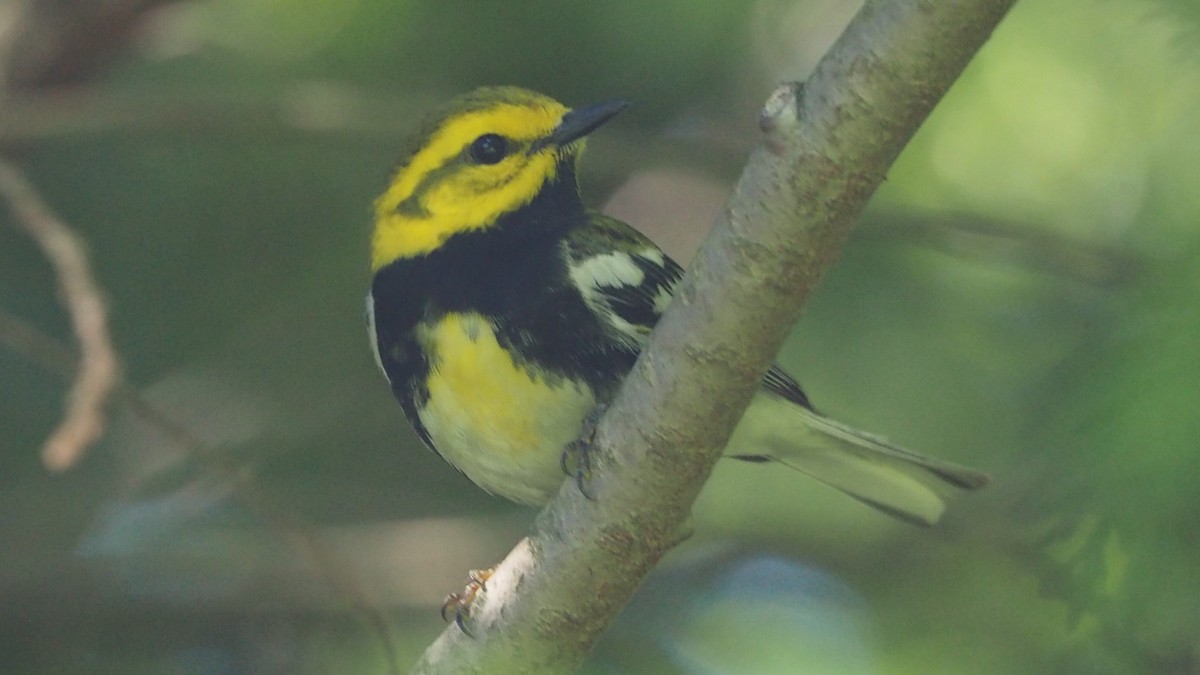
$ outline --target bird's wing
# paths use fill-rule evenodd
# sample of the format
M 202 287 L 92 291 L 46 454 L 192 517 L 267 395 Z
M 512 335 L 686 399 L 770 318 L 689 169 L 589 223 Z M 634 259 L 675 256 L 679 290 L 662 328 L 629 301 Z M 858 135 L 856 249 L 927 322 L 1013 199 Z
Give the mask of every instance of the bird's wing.
M 682 277 L 683 269 L 645 236 L 623 222 L 596 212 L 590 212 L 588 226 L 574 230 L 564 242 L 570 280 L 588 305 L 605 324 L 619 343 L 628 350 L 638 352 L 645 343 L 670 299 L 675 286 Z
M 765 394 L 755 398 L 725 451 L 734 458 L 751 461 L 775 461 L 805 473 L 887 513 L 919 524 L 936 523 L 944 508 L 943 493 L 948 488 L 974 489 L 988 482 L 986 476 L 970 469 L 919 455 L 816 414 L 798 383 L 778 367 L 772 367 L 762 381 Z M 668 303 L 684 270 L 641 234 L 620 221 L 593 213 L 587 227 L 580 228 L 567 240 L 565 248 L 571 282 L 608 331 L 606 343 L 635 354 L 640 351 Z
M 569 273 L 572 281 L 592 310 L 607 323 L 620 345 L 632 352 L 640 352 L 669 302 L 684 272 L 683 268 L 645 236 L 624 222 L 596 212 L 590 212 L 588 227 L 576 229 L 565 242 Z M 784 399 L 810 410 L 812 406 L 797 381 L 777 366 L 772 366 L 763 380 L 764 389 Z

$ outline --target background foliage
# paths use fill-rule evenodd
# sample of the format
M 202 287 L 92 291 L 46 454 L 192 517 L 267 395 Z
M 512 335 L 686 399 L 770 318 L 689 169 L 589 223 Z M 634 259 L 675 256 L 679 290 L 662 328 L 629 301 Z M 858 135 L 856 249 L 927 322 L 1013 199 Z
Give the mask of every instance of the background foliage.
M 62 412 L 63 378 L 0 342 L 0 672 L 263 673 L 388 672 L 392 658 L 403 669 L 442 628 L 436 608 L 469 569 L 497 562 L 528 525 L 532 512 L 482 494 L 417 443 L 372 364 L 362 330 L 369 204 L 422 109 L 479 83 L 521 83 L 577 105 L 620 96 L 636 105 L 592 141 L 583 172 L 586 194 L 685 259 L 708 228 L 755 137 L 756 110 L 776 80 L 803 78 L 858 6 L 841 0 L 624 3 L 198 0 L 151 4 L 108 61 L 92 56 L 61 77 L 28 84 L 0 104 L 0 141 L 54 208 L 87 239 L 128 377 L 161 419 L 118 401 L 106 439 L 70 472 L 49 474 L 36 452 Z M 1013 12 L 903 155 L 780 357 L 825 412 L 932 454 L 988 469 L 995 486 L 953 503 L 943 524 L 925 531 L 883 518 L 815 483 L 751 465 L 721 466 L 696 507 L 696 537 L 667 559 L 591 658 L 587 672 L 1200 673 L 1200 500 L 1189 478 L 1200 435 L 1200 229 L 1200 48 L 1193 0 L 1025 0 Z M 50 270 L 37 247 L 8 224 L 0 225 L 0 307 L 63 342 L 71 339 Z M 67 16 L 78 4 L 64 0 L 44 5 Z

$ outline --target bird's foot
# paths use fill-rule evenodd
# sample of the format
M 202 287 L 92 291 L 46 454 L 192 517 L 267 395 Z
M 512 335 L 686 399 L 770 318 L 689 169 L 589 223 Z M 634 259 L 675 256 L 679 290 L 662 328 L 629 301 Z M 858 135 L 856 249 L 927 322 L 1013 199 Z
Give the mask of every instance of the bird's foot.
M 471 570 L 468 574 L 468 582 L 461 593 L 451 593 L 445 599 L 441 609 L 441 615 L 444 621 L 450 621 L 452 615 L 455 623 L 465 634 L 473 639 L 474 635 L 469 627 L 471 618 L 471 608 L 478 595 L 482 592 L 486 592 L 486 582 L 493 574 L 494 568 L 480 570 Z
M 591 463 L 590 454 L 593 448 L 597 426 L 607 410 L 607 405 L 599 404 L 587 415 L 583 421 L 579 437 L 567 444 L 560 457 L 560 466 L 566 475 L 573 477 L 580 492 L 587 498 L 594 501 L 594 497 L 589 493 L 588 482 L 591 472 Z

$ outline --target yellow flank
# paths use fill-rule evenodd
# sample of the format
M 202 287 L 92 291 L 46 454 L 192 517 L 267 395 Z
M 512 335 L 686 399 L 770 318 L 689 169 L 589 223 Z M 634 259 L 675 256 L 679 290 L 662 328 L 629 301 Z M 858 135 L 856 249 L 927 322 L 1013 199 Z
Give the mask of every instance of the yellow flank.
M 558 149 L 549 147 L 531 155 L 520 149 L 494 165 L 467 164 L 438 176 L 437 172 L 449 163 L 456 161 L 476 138 L 489 133 L 500 134 L 512 143 L 526 147 L 535 140 L 550 134 L 568 109 L 547 97 L 542 105 L 502 105 L 449 117 L 409 162 L 399 169 L 387 189 L 375 203 L 375 229 L 372 241 L 372 270 L 377 270 L 398 258 L 413 257 L 431 252 L 450 236 L 458 232 L 486 227 L 503 214 L 516 209 L 532 200 L 545 182 L 556 175 Z
M 532 378 L 529 373 L 517 367 L 509 353 L 500 347 L 494 334 L 481 316 L 455 314 L 442 319 L 430 333 L 437 355 L 428 384 L 431 403 L 439 407 L 448 404 L 470 416 L 472 426 L 484 429 L 506 441 L 514 452 L 526 451 L 540 444 L 540 436 L 536 428 L 536 412 L 553 403 L 554 389 Z M 513 401 L 521 401 L 521 406 L 512 406 Z
M 518 501 L 535 503 L 545 497 L 563 481 L 556 457 L 579 433 L 582 420 L 596 404 L 590 388 L 561 378 L 547 379 L 518 365 L 499 344 L 488 320 L 477 314 L 451 314 L 422 332 L 420 338 L 433 356 L 428 381 L 429 399 L 418 413 L 439 452 L 481 487 Z

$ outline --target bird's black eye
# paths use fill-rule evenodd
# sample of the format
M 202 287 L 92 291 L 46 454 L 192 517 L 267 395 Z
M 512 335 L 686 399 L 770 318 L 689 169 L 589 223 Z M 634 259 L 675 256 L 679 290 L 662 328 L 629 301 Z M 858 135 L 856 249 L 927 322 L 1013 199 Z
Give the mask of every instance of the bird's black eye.
M 480 164 L 491 165 L 500 162 L 508 154 L 508 142 L 502 135 L 490 133 L 479 137 L 472 142 L 469 151 L 471 158 Z

